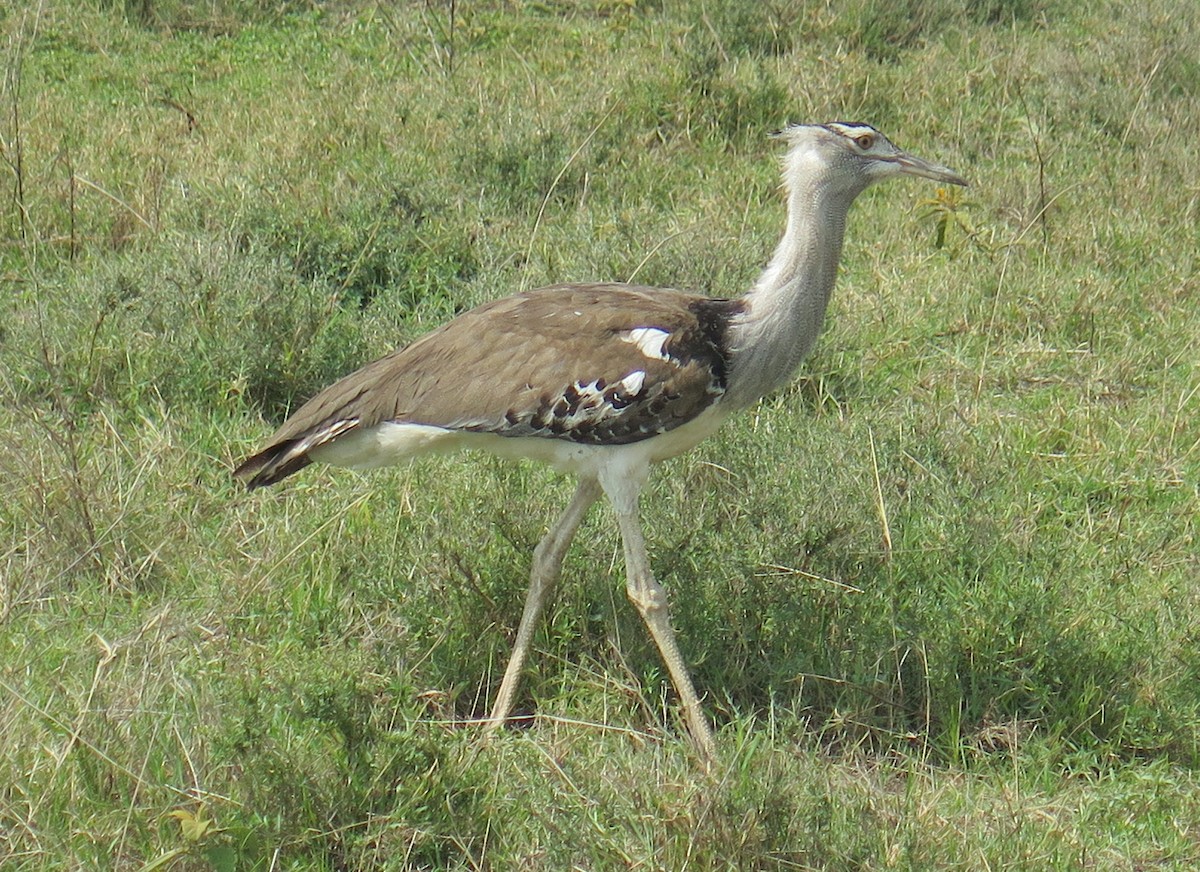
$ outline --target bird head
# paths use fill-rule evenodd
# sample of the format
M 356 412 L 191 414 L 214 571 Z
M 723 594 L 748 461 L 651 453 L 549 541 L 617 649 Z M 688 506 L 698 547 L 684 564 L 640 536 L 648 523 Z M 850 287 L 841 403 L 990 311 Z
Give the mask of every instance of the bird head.
M 784 183 L 794 191 L 804 182 L 817 182 L 852 198 L 874 183 L 900 175 L 918 176 L 947 184 L 966 185 L 966 180 L 950 168 L 921 159 L 900 149 L 874 127 L 864 123 L 831 122 L 824 124 L 793 124 L 773 135 L 790 144 L 784 162 Z

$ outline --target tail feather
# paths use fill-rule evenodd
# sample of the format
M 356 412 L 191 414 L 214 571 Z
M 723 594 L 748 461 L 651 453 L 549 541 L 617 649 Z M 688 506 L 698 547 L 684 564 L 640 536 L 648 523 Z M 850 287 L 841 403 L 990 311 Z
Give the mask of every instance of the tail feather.
M 265 448 L 244 460 L 233 472 L 234 477 L 245 482 L 248 490 L 271 485 L 298 471 L 313 462 L 310 456 L 312 450 L 328 443 L 358 426 L 358 418 L 330 421 L 302 435 L 273 442 Z
M 308 465 L 312 462 L 305 452 L 295 452 L 296 442 L 287 442 L 272 446 L 248 458 L 232 472 L 234 477 L 245 482 L 248 490 L 252 490 L 273 484 Z

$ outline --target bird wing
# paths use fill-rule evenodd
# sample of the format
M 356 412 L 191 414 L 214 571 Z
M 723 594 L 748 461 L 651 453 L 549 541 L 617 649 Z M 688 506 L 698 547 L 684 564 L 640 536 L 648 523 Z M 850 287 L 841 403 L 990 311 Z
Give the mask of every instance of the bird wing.
M 725 392 L 728 361 L 727 324 L 743 307 L 739 301 L 718 300 L 675 291 L 616 284 L 554 286 L 504 298 L 470 310 L 407 346 L 362 367 L 321 391 L 293 414 L 271 438 L 266 448 L 243 463 L 234 473 L 254 485 L 274 482 L 309 463 L 308 452 L 349 432 L 390 421 L 509 436 L 555 438 L 587 444 L 624 444 L 643 440 L 691 421 Z

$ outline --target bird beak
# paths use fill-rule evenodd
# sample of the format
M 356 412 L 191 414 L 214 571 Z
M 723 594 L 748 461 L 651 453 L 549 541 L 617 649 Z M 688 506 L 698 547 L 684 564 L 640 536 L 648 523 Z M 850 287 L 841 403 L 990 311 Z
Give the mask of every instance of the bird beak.
M 895 159 L 902 173 L 921 177 L 948 184 L 965 186 L 969 183 L 959 174 L 947 167 L 926 161 L 903 152 Z

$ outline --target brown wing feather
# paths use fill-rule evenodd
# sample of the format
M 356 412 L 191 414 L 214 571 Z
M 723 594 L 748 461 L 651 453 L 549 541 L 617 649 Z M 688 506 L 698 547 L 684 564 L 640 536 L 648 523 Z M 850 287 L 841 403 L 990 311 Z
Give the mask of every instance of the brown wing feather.
M 643 439 L 691 420 L 723 393 L 727 350 L 724 344 L 725 325 L 741 304 L 671 291 L 624 285 L 563 285 L 511 296 L 473 309 L 414 342 L 355 371 L 326 388 L 297 410 L 269 440 L 268 447 L 242 464 L 234 473 L 254 486 L 271 483 L 308 463 L 307 452 L 355 428 L 367 428 L 388 420 L 511 436 L 540 436 L 594 443 L 624 443 Z M 651 358 L 621 336 L 638 327 L 658 328 L 671 335 L 662 346 L 666 359 Z M 621 380 L 638 370 L 645 372 L 636 392 Z

